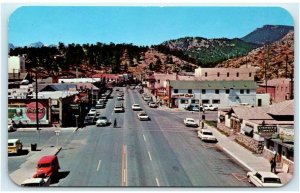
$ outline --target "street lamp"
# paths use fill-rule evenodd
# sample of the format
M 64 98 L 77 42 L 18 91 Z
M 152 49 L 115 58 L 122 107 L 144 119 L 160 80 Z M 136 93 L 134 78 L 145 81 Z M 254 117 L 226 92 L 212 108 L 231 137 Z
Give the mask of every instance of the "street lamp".
M 58 149 L 58 141 L 60 133 L 60 131 L 59 130 L 55 130 L 55 133 L 57 137 L 57 140 L 56 145 Z

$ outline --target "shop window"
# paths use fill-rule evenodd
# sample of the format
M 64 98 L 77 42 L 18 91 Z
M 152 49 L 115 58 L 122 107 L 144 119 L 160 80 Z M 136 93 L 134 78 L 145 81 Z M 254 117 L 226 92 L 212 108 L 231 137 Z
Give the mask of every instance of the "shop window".
M 212 99 L 212 104 L 220 104 L 220 100 L 218 99 L 214 99 L 213 101 Z
M 247 94 L 250 94 L 250 90 L 248 88 L 246 91 Z
M 192 94 L 192 90 L 190 89 L 188 89 L 188 93 L 191 94 Z
M 202 94 L 206 94 L 206 90 L 204 88 L 202 91 Z
M 184 99 L 181 99 L 181 104 L 188 104 L 188 100 Z
M 209 104 L 209 100 L 205 100 L 207 99 L 203 100 L 202 99 L 202 104 Z
M 240 94 L 244 94 L 244 90 L 242 88 L 240 91 Z
M 228 94 L 230 93 L 230 90 L 228 89 L 227 88 L 225 92 L 227 93 L 225 94 Z
M 217 88 L 215 91 L 215 94 L 219 94 L 219 90 Z
M 174 89 L 174 93 L 178 93 L 178 89 Z
M 249 77 L 253 76 L 252 75 L 252 73 L 249 73 Z
M 206 71 L 205 73 L 205 77 L 207 77 L 208 76 Z

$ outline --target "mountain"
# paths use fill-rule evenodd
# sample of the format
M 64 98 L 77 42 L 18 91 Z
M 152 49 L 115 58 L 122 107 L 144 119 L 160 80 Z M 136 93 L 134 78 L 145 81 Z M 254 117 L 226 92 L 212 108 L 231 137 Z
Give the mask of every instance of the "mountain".
M 265 25 L 261 28 L 258 28 L 252 32 L 240 39 L 244 40 L 242 41 L 253 43 L 262 45 L 267 44 L 269 44 L 279 40 L 285 36 L 285 35 L 291 31 L 294 31 L 294 27 L 293 26 L 277 25 Z
M 40 48 L 44 46 L 44 44 L 43 43 L 39 41 L 39 42 L 32 43 L 27 47 Z
M 245 55 L 250 51 L 259 46 L 257 44 L 249 43 L 237 38 L 231 39 L 224 38 L 214 39 L 208 39 L 200 37 L 184 37 L 186 38 L 181 38 L 173 40 L 166 41 L 158 46 L 159 51 L 166 52 L 161 46 L 165 47 L 165 48 L 169 49 L 170 53 L 179 56 L 177 52 L 183 52 L 184 55 L 195 60 L 195 63 L 203 67 L 213 67 L 217 64 L 230 58 L 233 58 Z
M 294 72 L 294 31 L 287 33 L 281 40 L 274 42 L 267 47 L 267 46 L 263 46 L 253 50 L 246 56 L 239 57 L 225 61 L 218 65 L 217 67 L 234 68 L 246 67 L 253 66 L 257 68 L 256 76 L 260 80 L 264 79 L 265 75 L 265 65 L 267 62 L 268 54 L 269 56 L 269 62 L 267 68 L 267 78 L 277 78 L 286 77 L 286 70 L 289 78 Z M 269 55 L 268 52 L 268 48 L 269 46 Z
M 9 49 L 14 49 L 16 47 L 11 43 L 8 44 L 8 49 L 11 50 Z

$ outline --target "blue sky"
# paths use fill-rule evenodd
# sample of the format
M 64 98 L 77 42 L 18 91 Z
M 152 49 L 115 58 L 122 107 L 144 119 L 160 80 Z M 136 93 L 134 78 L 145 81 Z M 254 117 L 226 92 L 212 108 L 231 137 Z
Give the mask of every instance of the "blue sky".
M 138 45 L 152 45 L 161 43 L 164 41 L 189 36 L 195 36 L 207 38 L 219 38 L 223 37 L 230 38 L 243 37 L 255 29 L 267 24 L 276 25 L 294 25 L 292 17 L 285 9 L 272 7 L 145 7 L 96 7 L 78 6 L 72 7 L 52 6 L 36 7 L 22 7 L 18 9 L 10 16 L 8 32 L 9 43 L 13 43 L 16 46 L 24 46 L 34 42 L 40 41 L 46 44 L 56 44 L 61 41 L 66 44 L 71 43 L 94 43 L 98 42 L 107 43 L 132 43 Z

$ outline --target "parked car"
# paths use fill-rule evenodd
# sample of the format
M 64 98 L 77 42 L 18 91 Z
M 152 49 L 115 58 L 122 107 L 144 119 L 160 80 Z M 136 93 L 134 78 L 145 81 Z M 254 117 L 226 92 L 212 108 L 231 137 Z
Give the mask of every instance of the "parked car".
M 120 100 L 118 101 L 123 100 L 123 96 L 119 96 L 121 95 L 117 96 L 117 100 Z
M 147 120 L 145 121 L 150 120 L 150 118 L 147 114 L 147 113 L 143 111 L 137 114 L 138 119 L 142 121 Z
M 48 156 L 44 156 L 38 161 L 37 166 L 37 171 L 34 175 L 33 178 L 44 178 L 48 177 L 53 178 L 51 177 L 57 176 L 58 173 L 60 168 L 57 156 L 55 155 L 46 155 Z
M 211 104 L 204 104 L 203 107 L 204 110 L 207 111 L 214 111 L 218 110 L 218 107 Z
M 47 178 L 31 178 L 27 179 L 21 183 L 21 186 L 30 187 L 45 187 L 50 185 L 51 181 L 50 177 L 45 177 Z
M 149 96 L 145 96 L 144 99 L 146 101 L 152 101 L 152 98 Z
M 213 135 L 213 132 L 207 129 L 202 129 L 198 131 L 198 137 L 203 141 L 208 141 L 217 142 L 217 138 Z
M 8 139 L 8 151 L 9 155 L 11 153 L 20 153 L 21 150 L 22 152 L 23 145 L 20 139 Z
M 125 111 L 124 107 L 120 105 L 116 105 L 114 108 L 114 112 L 117 113 L 122 112 L 120 113 L 124 112 L 125 112 Z
M 193 118 L 185 118 L 184 121 L 185 126 L 190 127 L 198 127 L 198 122 L 197 124 Z
M 153 102 L 150 102 L 149 105 L 149 107 L 153 108 L 157 108 L 158 107 L 157 103 Z
M 196 112 L 203 111 L 203 110 L 202 106 L 199 106 L 199 104 L 191 104 L 189 105 L 185 108 L 185 109 L 189 111 L 195 111 Z
M 96 126 L 106 126 L 110 124 L 109 120 L 106 118 L 108 117 L 102 116 L 98 118 L 96 122 Z
M 282 186 L 282 183 L 279 177 L 275 174 L 271 172 L 262 172 L 252 171 L 247 173 L 247 177 L 249 182 L 254 184 L 255 186 L 262 187 L 278 187 Z
M 16 130 L 16 129 L 13 124 L 8 124 L 8 132 L 12 132 Z
M 94 113 L 95 112 L 96 114 L 96 109 L 97 108 L 93 107 L 89 110 L 89 113 Z
M 86 116 L 84 120 L 84 125 L 91 125 L 95 124 L 96 120 L 97 120 L 96 116 Z
M 141 111 L 142 109 L 139 104 L 133 104 L 132 106 L 132 110 L 135 111 Z

